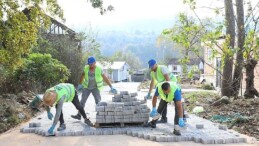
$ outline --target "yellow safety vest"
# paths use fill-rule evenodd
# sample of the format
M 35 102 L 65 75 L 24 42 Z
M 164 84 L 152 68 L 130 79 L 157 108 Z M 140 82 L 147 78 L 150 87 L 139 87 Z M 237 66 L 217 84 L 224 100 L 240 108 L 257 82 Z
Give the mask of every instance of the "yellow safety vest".
M 170 85 L 171 90 L 169 94 L 166 96 L 163 91 L 162 89 L 162 85 L 164 82 L 160 83 L 158 85 L 158 91 L 160 98 L 166 101 L 166 102 L 170 102 L 173 101 L 174 97 L 174 94 L 177 89 L 181 90 L 180 89 L 180 88 L 178 84 L 174 82 L 168 82 Z
M 67 97 L 65 98 L 65 102 L 70 102 L 74 99 L 75 93 L 75 88 L 73 84 L 65 83 L 61 83 L 47 90 L 46 92 L 53 91 L 55 91 L 56 92 L 58 96 L 55 103 L 53 104 L 55 104 L 60 100 L 62 96 L 63 96 Z
M 156 72 L 152 71 L 151 74 L 151 78 L 155 81 L 155 85 L 162 82 L 166 80 L 163 73 L 162 74 L 162 69 L 161 68 L 166 66 L 158 65 L 157 70 Z M 170 81 L 175 82 L 177 82 L 177 80 L 175 76 L 171 73 L 169 73 L 169 75 Z
M 101 90 L 103 86 L 103 82 L 102 71 L 101 67 L 97 66 L 96 65 L 95 72 L 95 82 L 96 80 L 98 90 Z M 86 65 L 84 69 L 85 77 L 82 85 L 83 85 L 84 88 L 88 88 L 89 80 L 88 76 L 89 70 L 89 68 L 90 70 L 89 65 Z

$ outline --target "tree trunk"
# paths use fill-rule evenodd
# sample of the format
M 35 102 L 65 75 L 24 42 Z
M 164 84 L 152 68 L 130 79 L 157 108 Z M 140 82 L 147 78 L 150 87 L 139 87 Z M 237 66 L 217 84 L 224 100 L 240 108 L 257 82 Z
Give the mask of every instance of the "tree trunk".
M 233 94 L 236 98 L 238 96 L 240 88 L 241 76 L 242 78 L 243 61 L 244 61 L 243 56 L 244 42 L 245 38 L 244 21 L 244 13 L 243 0 L 236 0 L 237 22 L 237 26 L 238 38 L 237 36 L 238 47 L 239 49 L 236 55 L 236 62 L 233 79 Z
M 231 55 L 227 53 L 224 59 L 223 75 L 222 80 L 222 86 L 221 90 L 222 96 L 228 96 L 228 97 L 232 96 L 233 92 L 232 83 L 232 79 L 233 63 L 233 59 Z M 235 48 L 234 47 L 235 43 L 235 21 L 234 16 L 233 5 L 232 0 L 226 0 L 224 1 L 225 5 L 225 12 L 226 30 L 226 35 L 230 37 L 229 49 Z
M 254 69 L 257 63 L 257 61 L 253 59 L 249 59 L 247 62 L 246 66 L 245 64 L 246 72 L 246 90 L 244 94 L 245 98 L 254 98 L 255 96 L 259 97 L 259 93 L 258 92 L 254 87 Z

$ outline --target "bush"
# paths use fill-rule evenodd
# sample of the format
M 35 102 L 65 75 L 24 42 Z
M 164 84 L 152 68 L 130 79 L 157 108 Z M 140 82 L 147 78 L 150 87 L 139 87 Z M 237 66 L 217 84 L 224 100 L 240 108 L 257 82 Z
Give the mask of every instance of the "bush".
M 209 90 L 214 90 L 215 89 L 212 85 L 208 84 L 203 84 L 202 87 L 202 89 Z
M 15 75 L 18 80 L 20 85 L 25 88 L 22 90 L 31 90 L 35 91 L 35 89 L 37 89 L 41 91 L 54 85 L 58 83 L 67 81 L 69 77 L 70 73 L 67 67 L 57 60 L 52 58 L 50 54 L 44 54 L 34 53 L 29 55 L 27 59 L 24 60 L 24 65 L 17 70 Z

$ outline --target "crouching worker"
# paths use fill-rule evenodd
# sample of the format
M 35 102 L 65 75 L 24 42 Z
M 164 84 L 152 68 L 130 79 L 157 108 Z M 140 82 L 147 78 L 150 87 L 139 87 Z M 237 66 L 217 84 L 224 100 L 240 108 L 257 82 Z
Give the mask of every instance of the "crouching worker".
M 180 130 L 176 128 L 178 127 L 176 126 L 184 127 L 185 125 L 185 123 L 183 117 L 183 110 L 181 100 L 181 90 L 177 83 L 168 81 L 170 82 L 165 82 L 159 83 L 156 89 L 156 91 L 152 101 L 153 108 L 150 114 L 151 117 L 153 118 L 151 122 L 148 123 L 144 126 L 149 127 L 156 128 L 156 123 L 158 119 L 159 119 L 162 112 L 167 108 L 167 104 L 173 101 L 174 101 L 175 105 L 175 110 L 174 125 L 174 132 L 172 132 L 176 135 L 181 135 Z M 161 97 L 160 102 L 158 108 L 157 110 L 156 108 L 156 104 L 158 95 L 159 96 Z
M 48 118 L 48 119 L 52 120 L 53 116 L 51 112 L 50 111 L 50 106 L 51 108 L 54 104 L 56 108 L 56 112 L 52 126 L 49 128 L 48 133 L 50 135 L 54 135 L 54 131 L 55 127 L 58 122 L 58 119 L 60 122 L 60 126 L 56 129 L 59 131 L 65 130 L 66 128 L 65 122 L 64 121 L 62 109 L 64 101 L 65 102 L 72 102 L 78 111 L 80 112 L 84 119 L 84 121 L 87 125 L 92 126 L 94 126 L 93 125 L 89 119 L 87 118 L 86 114 L 79 101 L 77 93 L 75 89 L 74 85 L 67 83 L 61 83 L 51 88 L 46 91 L 43 97 L 43 102 L 46 107 Z

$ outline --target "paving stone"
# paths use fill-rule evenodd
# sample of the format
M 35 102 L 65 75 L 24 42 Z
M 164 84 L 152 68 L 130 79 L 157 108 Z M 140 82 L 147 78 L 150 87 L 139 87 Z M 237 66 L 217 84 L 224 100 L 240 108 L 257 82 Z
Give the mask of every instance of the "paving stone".
M 215 139 L 214 142 L 216 144 L 223 144 L 227 142 L 223 142 L 226 140 L 222 139 Z
M 127 135 L 132 135 L 132 131 L 131 130 L 127 130 Z
M 105 111 L 105 107 L 103 106 L 96 106 L 96 112 L 104 112 Z
M 108 111 L 108 115 L 110 116 L 114 116 L 115 114 L 116 113 L 112 111 Z
M 130 95 L 123 95 L 123 98 L 127 98 L 125 99 L 130 98 L 131 98 Z
M 97 115 L 103 116 L 109 114 L 106 112 L 98 112 Z
M 201 138 L 201 143 L 204 144 L 214 144 L 214 140 L 213 139 L 205 138 Z
M 132 134 L 133 137 L 138 137 L 138 131 L 133 131 Z
M 107 106 L 107 102 L 102 102 L 104 101 L 100 102 L 96 105 L 99 106 Z
M 138 132 L 138 137 L 140 138 L 144 138 L 144 133 L 142 132 Z
M 138 96 L 138 94 L 136 91 L 135 93 L 132 93 L 128 94 L 132 97 L 134 97 Z
M 156 141 L 156 135 L 150 135 L 149 138 L 151 141 Z
M 144 134 L 144 139 L 150 139 L 150 134 Z
M 113 112 L 115 109 L 115 107 L 105 107 L 105 110 L 106 112 L 109 111 Z
M 41 125 L 41 123 L 29 123 L 29 128 L 40 127 Z
M 120 91 L 120 95 L 128 95 L 129 94 L 128 91 Z
M 116 107 L 114 111 L 116 112 L 119 111 L 123 111 L 123 108 L 121 107 Z
M 202 124 L 196 124 L 196 128 L 199 129 L 203 129 L 204 127 L 204 125 Z

